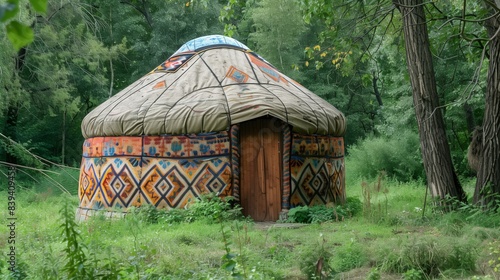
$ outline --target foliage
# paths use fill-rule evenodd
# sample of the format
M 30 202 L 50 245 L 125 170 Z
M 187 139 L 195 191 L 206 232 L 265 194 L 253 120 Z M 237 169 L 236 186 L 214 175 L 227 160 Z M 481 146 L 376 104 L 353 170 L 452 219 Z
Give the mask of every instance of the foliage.
M 228 272 L 231 277 L 235 279 L 275 279 L 272 273 L 267 273 L 259 266 L 249 267 L 248 258 L 243 250 L 243 246 L 247 239 L 247 233 L 248 227 L 236 221 L 233 222 L 232 227 L 227 227 L 223 218 L 219 216 L 220 230 L 222 236 L 222 240 L 224 244 L 224 249 L 226 253 L 222 256 L 221 268 Z M 236 233 L 238 240 L 239 253 L 232 252 L 230 238 L 233 233 L 232 229 L 236 229 Z M 244 231 L 244 236 L 241 236 L 243 229 Z
M 188 206 L 187 211 L 188 209 L 187 221 L 191 221 L 203 219 L 209 222 L 216 222 L 222 220 L 224 221 L 229 220 L 239 219 L 243 217 L 241 211 L 241 207 L 238 205 L 234 205 L 234 198 L 229 196 L 223 198 L 219 197 L 216 193 L 207 193 L 195 199 L 195 200 L 192 204 Z
M 359 199 L 354 197 L 348 197 L 345 204 L 341 205 L 329 206 L 325 205 L 305 206 L 297 206 L 289 210 L 287 220 L 284 222 L 293 223 L 321 223 L 331 221 L 342 221 L 345 219 L 351 218 L 359 213 L 361 209 L 361 203 Z
M 332 258 L 330 262 L 333 269 L 338 272 L 345 272 L 362 266 L 365 264 L 366 260 L 365 254 L 362 245 L 352 240 L 348 244 L 338 248 L 334 252 L 334 258 Z
M 395 179 L 402 182 L 417 180 L 424 178 L 421 159 L 419 152 L 419 144 L 418 135 L 412 131 L 404 130 L 390 138 L 382 137 L 369 137 L 350 147 L 349 152 L 349 168 L 353 174 L 368 179 L 375 179 L 382 170 L 387 177 Z
M 141 205 L 143 206 L 131 209 L 131 214 L 135 216 L 142 221 L 153 224 L 159 223 L 176 224 L 184 222 L 191 223 L 197 221 L 203 221 L 209 223 L 217 223 L 221 221 L 234 220 L 243 218 L 241 211 L 241 207 L 237 205 L 233 205 L 234 198 L 230 197 L 221 198 L 215 193 L 207 193 L 195 199 L 184 209 L 172 209 L 166 210 L 157 208 L 153 205 Z
M 261 0 L 258 7 L 254 8 L 251 15 L 253 22 L 254 32 L 249 33 L 249 43 L 254 45 L 253 49 L 283 72 L 289 72 L 293 65 L 298 63 L 299 56 L 296 55 L 299 51 L 300 38 L 302 38 L 306 28 L 301 20 L 301 16 L 298 4 L 295 0 Z
M 493 271 L 493 275 L 498 276 L 500 275 L 500 241 L 498 240 L 494 240 L 487 245 L 489 245 L 488 249 L 489 257 L 488 264 Z
M 363 206 L 363 215 L 370 220 L 375 222 L 379 221 L 383 219 L 387 216 L 388 212 L 388 202 L 387 195 L 389 191 L 386 187 L 383 186 L 384 173 L 382 171 L 378 177 L 376 182 L 371 187 L 367 182 L 362 182 Z
M 31 26 L 34 40 L 24 56 L 12 47 L 3 28 L 0 34 L 0 83 L 6 90 L 0 92 L 0 122 L 6 125 L 9 109 L 18 109 L 19 115 L 15 131 L 0 125 L 0 133 L 13 132 L 19 145 L 52 161 L 77 167 L 80 163 L 82 138 L 80 132 L 80 122 L 88 111 L 162 62 L 183 43 L 197 36 L 222 33 L 226 23 L 226 31 L 248 45 L 283 71 L 344 112 L 350 124 L 345 138 L 348 152 L 363 149 L 351 162 L 357 176 L 373 179 L 380 170 L 401 181 L 424 178 L 416 134 L 416 123 L 400 33 L 400 19 L 393 16 L 391 1 L 337 2 L 329 0 L 245 1 L 185 1 L 179 0 L 123 1 L 118 4 L 104 0 L 54 1 L 32 0 L 29 5 L 18 5 L 19 1 L 4 1 L 1 7 L 3 19 L 10 17 L 3 25 L 16 21 Z M 456 15 L 470 15 L 478 19 L 487 17 L 487 10 L 481 4 L 444 1 L 427 6 L 428 24 L 440 100 L 444 104 L 443 111 L 453 160 L 459 174 L 466 177 L 475 175 L 468 169 L 465 156 L 470 134 L 469 123 L 480 124 L 484 111 L 484 92 L 486 88 L 487 63 L 480 64 L 486 29 L 481 25 L 471 23 Z M 24 165 L 37 166 L 37 162 L 29 161 L 20 148 L 2 142 L 0 158 L 13 153 Z M 370 166 L 365 166 L 364 153 L 370 156 Z M 375 88 L 379 91 L 383 106 L 376 99 Z M 24 69 L 17 69 L 20 61 L 24 62 Z M 465 117 L 468 110 L 472 112 L 472 118 Z
M 6 30 L 7 36 L 16 50 L 18 50 L 23 47 L 31 43 L 34 39 L 34 35 L 33 31 L 30 26 L 14 18 L 19 14 L 21 5 L 19 0 L 10 0 L 5 3 L 0 3 L 0 22 L 4 24 Z M 30 5 L 34 12 L 38 13 L 45 14 L 47 9 L 47 0 L 30 0 Z
M 330 248 L 324 235 L 320 233 L 318 244 L 315 244 L 315 246 L 310 247 L 305 250 L 301 252 L 300 257 L 301 261 L 300 266 L 301 271 L 310 279 L 328 279 L 336 273 L 330 265 L 330 261 L 333 256 L 331 248 Z
M 423 280 L 425 279 L 424 274 L 422 271 L 415 269 L 411 268 L 413 269 L 411 269 L 407 271 L 403 274 L 403 279 L 408 280 Z
M 78 231 L 77 226 L 74 220 L 72 208 L 67 202 L 60 212 L 62 217 L 62 225 L 61 225 L 63 240 L 66 244 L 64 251 L 66 254 L 66 262 L 63 269 L 66 272 L 69 279 L 88 279 L 92 278 L 92 270 L 89 266 L 89 261 L 84 251 L 85 247 L 83 244 L 82 239 Z
M 461 233 L 463 229 L 462 228 L 464 220 L 473 225 L 478 225 L 490 227 L 496 227 L 500 225 L 500 223 L 497 219 L 498 213 L 494 208 L 486 207 L 480 205 L 457 201 L 455 198 L 445 197 L 447 207 L 443 209 L 438 203 L 433 204 L 433 211 L 436 213 L 443 213 L 453 211 L 443 219 L 440 221 L 450 232 L 456 232 Z M 494 201 L 499 199 L 498 195 L 492 195 Z

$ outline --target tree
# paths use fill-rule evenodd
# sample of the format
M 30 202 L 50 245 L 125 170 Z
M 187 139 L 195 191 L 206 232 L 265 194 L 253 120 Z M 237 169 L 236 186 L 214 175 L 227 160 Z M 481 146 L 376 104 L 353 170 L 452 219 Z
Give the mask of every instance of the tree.
M 444 199 L 447 195 L 465 202 L 467 197 L 458 179 L 451 160 L 449 145 L 447 141 L 446 132 L 437 92 L 435 77 L 424 8 L 423 0 L 392 0 L 402 16 L 403 28 L 406 50 L 406 59 L 411 82 L 415 111 L 419 129 L 420 143 L 425 172 L 427 177 L 427 185 L 433 197 Z
M 128 52 L 125 58 L 117 61 L 113 64 L 114 74 L 113 92 L 119 91 L 153 69 L 164 61 L 177 50 L 180 46 L 188 41 L 197 37 L 212 34 L 219 34 L 223 32 L 223 26 L 218 20 L 219 12 L 221 5 L 214 1 L 208 6 L 207 0 L 196 1 L 172 0 L 136 0 L 120 1 L 118 6 L 114 1 L 102 0 L 86 0 L 92 5 L 92 13 L 101 20 L 104 27 L 100 30 L 101 38 L 105 46 L 110 47 L 125 38 L 127 43 Z M 100 103 L 103 99 L 94 101 Z
M 474 196 L 474 202 L 480 205 L 490 207 L 493 209 L 500 207 L 498 197 L 500 194 L 500 33 L 500 6 L 498 1 L 485 1 L 485 8 L 488 12 L 484 25 L 487 31 L 488 37 L 487 45 L 489 48 L 488 52 L 489 62 L 487 82 L 487 88 L 485 98 L 485 109 L 483 122 L 482 153 L 481 163 L 478 171 L 475 191 Z
M 105 48 L 96 36 L 96 30 L 91 28 L 92 15 L 87 14 L 86 3 L 79 1 L 49 1 L 46 16 L 31 16 L 27 21 L 32 25 L 35 36 L 33 43 L 16 51 L 11 47 L 5 50 L 9 59 L 9 74 L 12 82 L 6 84 L 1 96 L 6 105 L 1 118 L 5 124 L 1 131 L 13 141 L 28 144 L 32 151 L 50 160 L 62 163 L 67 163 L 66 155 L 69 148 L 79 159 L 71 158 L 70 163 L 80 162 L 82 140 L 80 131 L 73 128 L 78 127 L 82 118 L 80 109 L 86 106 L 87 95 L 106 95 L 107 91 L 106 62 L 116 57 L 116 53 L 122 52 L 122 48 Z M 8 162 L 30 164 L 21 152 L 15 150 L 16 145 L 9 141 L 4 141 L 5 156 Z M 65 143 L 76 143 L 75 147 Z
M 383 30 L 382 37 L 394 25 L 393 12 L 395 6 L 401 11 L 404 40 L 406 49 L 406 62 L 412 87 L 413 104 L 418 125 L 422 158 L 427 179 L 427 184 L 432 196 L 438 199 L 442 199 L 449 195 L 465 202 L 466 196 L 460 184 L 452 163 L 449 146 L 446 135 L 446 129 L 439 103 L 427 29 L 423 1 L 413 0 L 392 0 L 393 7 L 389 7 L 388 2 L 380 1 L 344 1 L 340 3 L 330 0 L 302 0 L 306 13 L 306 19 L 321 18 L 330 29 L 335 30 L 339 27 L 344 27 L 343 32 L 351 35 L 352 42 L 361 41 L 367 42 L 358 46 L 368 55 L 361 56 L 361 61 L 372 52 L 380 52 L 379 48 L 382 44 L 377 39 L 379 29 Z M 332 17 L 336 13 L 342 13 L 343 25 L 333 25 L 339 17 Z M 374 47 L 374 42 L 379 42 L 379 45 Z M 373 75 L 372 82 L 378 77 Z M 376 83 L 373 83 L 376 91 Z M 324 40 L 325 36 L 319 38 Z
M 254 24 L 255 31 L 249 34 L 249 41 L 256 45 L 253 49 L 263 56 L 282 72 L 289 71 L 293 65 L 298 64 L 298 58 L 296 55 L 298 52 L 299 40 L 307 29 L 301 19 L 301 15 L 298 4 L 295 0 L 263 0 L 258 7 L 253 9 L 251 17 Z

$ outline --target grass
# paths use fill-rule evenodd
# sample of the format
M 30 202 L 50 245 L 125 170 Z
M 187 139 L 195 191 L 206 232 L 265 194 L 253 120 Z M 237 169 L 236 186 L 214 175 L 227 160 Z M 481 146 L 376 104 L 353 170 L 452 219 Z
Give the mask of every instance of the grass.
M 347 196 L 359 198 L 363 203 L 363 212 L 342 222 L 325 222 L 300 226 L 266 227 L 245 219 L 225 221 L 221 223 L 202 219 L 189 223 L 169 223 L 160 215 L 157 223 L 151 223 L 137 215 L 132 215 L 120 220 L 108 220 L 98 216 L 76 226 L 89 265 L 101 274 L 121 275 L 119 279 L 230 279 L 239 277 L 257 279 L 484 279 L 500 279 L 500 273 L 494 271 L 500 238 L 500 216 L 466 210 L 452 213 L 435 212 L 430 205 L 425 206 L 425 188 L 418 182 L 401 183 L 387 179 L 365 181 L 351 177 L 347 183 Z M 78 197 L 51 190 L 51 185 L 40 181 L 40 189 L 20 187 L 17 195 L 16 248 L 18 267 L 28 279 L 66 279 L 67 273 L 63 269 L 70 256 L 64 252 L 66 246 L 60 226 L 64 220 L 60 211 L 67 202 L 73 210 L 78 204 Z M 8 251 L 8 228 L 3 225 L 0 229 L 0 251 L 4 257 Z M 1 190 L 0 216 L 7 222 L 6 192 Z M 7 279 L 7 263 L 2 259 L 0 263 L 3 278 Z M 472 192 L 473 182 L 465 183 L 466 190 Z M 366 188 L 370 193 L 368 202 Z M 75 186 L 67 186 L 73 191 Z M 118 279 L 112 277 L 101 279 Z

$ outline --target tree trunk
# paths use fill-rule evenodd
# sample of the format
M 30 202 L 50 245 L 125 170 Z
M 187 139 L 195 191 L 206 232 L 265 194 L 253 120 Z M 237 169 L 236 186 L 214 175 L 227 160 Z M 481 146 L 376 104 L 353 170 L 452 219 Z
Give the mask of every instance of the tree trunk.
M 441 110 L 438 108 L 439 102 L 431 53 L 423 4 L 423 0 L 392 0 L 402 15 L 407 64 L 413 93 L 413 99 L 418 125 L 421 149 L 428 187 L 433 198 L 440 199 L 450 196 L 462 201 L 466 201 L 466 196 L 458 179 L 452 164 L 449 146 L 447 140 L 444 122 Z
M 487 83 L 487 89 L 485 99 L 485 110 L 483 122 L 483 135 L 482 142 L 483 146 L 477 178 L 474 196 L 474 202 L 480 205 L 494 209 L 500 206 L 493 195 L 500 195 L 500 34 L 498 34 L 500 29 L 500 15 L 488 19 L 485 24 L 489 37 L 489 63 Z M 496 12 L 492 9 L 491 13 Z

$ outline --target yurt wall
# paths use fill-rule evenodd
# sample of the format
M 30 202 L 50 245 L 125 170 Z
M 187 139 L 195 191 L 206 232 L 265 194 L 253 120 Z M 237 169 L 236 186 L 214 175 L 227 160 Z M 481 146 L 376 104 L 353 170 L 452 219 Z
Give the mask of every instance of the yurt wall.
M 318 204 L 339 203 L 343 203 L 345 199 L 344 156 L 344 146 L 343 137 L 335 137 L 315 135 L 305 135 L 293 133 L 292 138 L 290 163 L 291 193 L 290 203 L 292 207 L 300 205 L 305 205 L 309 206 Z
M 183 208 L 189 200 L 199 196 L 204 193 L 215 192 L 224 195 L 231 194 L 230 140 L 227 132 L 172 136 L 104 137 L 97 137 L 86 139 L 84 146 L 80 177 L 80 206 L 77 211 L 77 219 L 84 220 L 98 210 L 104 210 L 106 216 L 121 216 L 129 207 L 150 204 L 160 208 Z

